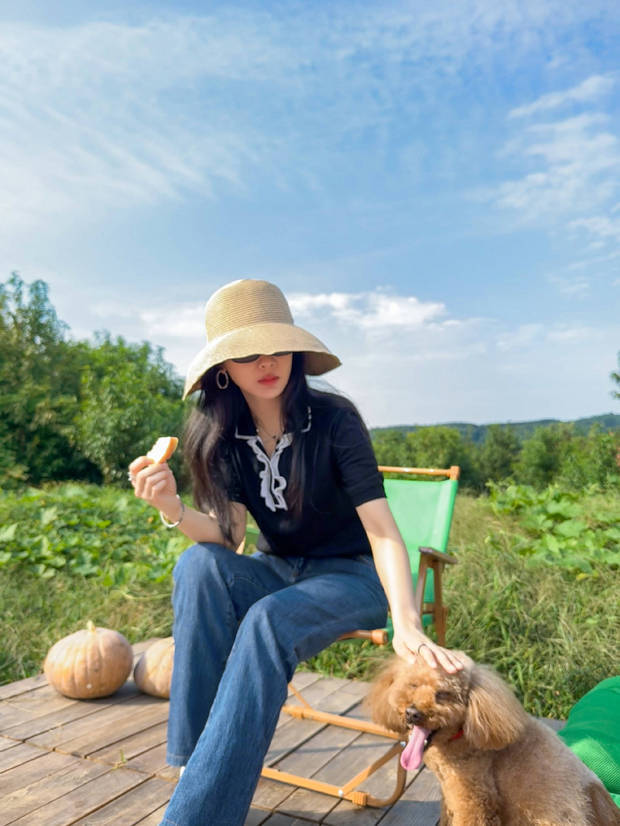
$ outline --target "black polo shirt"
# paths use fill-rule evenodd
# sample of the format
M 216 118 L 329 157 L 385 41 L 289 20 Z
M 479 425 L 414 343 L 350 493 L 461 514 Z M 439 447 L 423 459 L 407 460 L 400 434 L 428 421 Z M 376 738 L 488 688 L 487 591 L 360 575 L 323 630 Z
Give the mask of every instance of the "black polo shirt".
M 306 421 L 300 432 L 283 436 L 270 459 L 265 452 L 249 414 L 242 418 L 229 445 L 227 490 L 230 501 L 244 504 L 255 520 L 260 530 L 259 549 L 283 556 L 291 555 L 313 557 L 348 556 L 372 552 L 369 542 L 355 508 L 368 501 L 385 497 L 383 485 L 368 433 L 356 410 L 343 400 L 312 393 Z M 305 474 L 301 514 L 298 518 L 289 510 L 286 501 L 286 485 L 291 471 L 292 439 L 303 439 L 303 466 Z

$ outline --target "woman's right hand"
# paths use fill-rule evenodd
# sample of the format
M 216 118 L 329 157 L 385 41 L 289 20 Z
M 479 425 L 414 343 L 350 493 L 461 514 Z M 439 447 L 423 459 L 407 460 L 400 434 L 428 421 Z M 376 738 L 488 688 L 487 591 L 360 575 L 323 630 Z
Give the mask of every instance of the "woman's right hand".
M 177 520 L 179 508 L 179 501 L 177 497 L 177 487 L 175 477 L 167 463 L 154 464 L 150 458 L 144 456 L 139 456 L 129 466 L 129 477 L 136 496 L 151 504 L 172 521 Z

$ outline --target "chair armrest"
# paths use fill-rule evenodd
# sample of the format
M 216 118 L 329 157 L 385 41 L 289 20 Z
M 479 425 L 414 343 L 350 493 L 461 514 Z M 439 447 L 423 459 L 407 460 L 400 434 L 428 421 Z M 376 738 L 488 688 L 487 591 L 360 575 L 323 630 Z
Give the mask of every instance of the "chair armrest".
M 418 550 L 422 554 L 424 554 L 433 559 L 443 562 L 447 564 L 457 564 L 458 560 L 454 557 L 447 554 L 439 551 L 430 547 L 424 547 L 420 546 Z

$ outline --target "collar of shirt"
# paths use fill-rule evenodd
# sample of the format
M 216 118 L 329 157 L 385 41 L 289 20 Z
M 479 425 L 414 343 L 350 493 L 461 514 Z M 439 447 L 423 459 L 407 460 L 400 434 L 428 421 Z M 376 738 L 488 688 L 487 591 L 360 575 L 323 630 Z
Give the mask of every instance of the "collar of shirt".
M 273 512 L 277 510 L 289 510 L 284 496 L 284 491 L 287 485 L 287 479 L 279 472 L 279 462 L 282 451 L 292 443 L 293 434 L 289 432 L 283 434 L 277 441 L 272 456 L 268 455 L 255 427 L 251 415 L 247 414 L 242 418 L 235 431 L 235 438 L 245 441 L 251 449 L 262 468 L 259 472 L 260 494 L 269 510 Z M 308 432 L 311 427 L 312 419 L 310 406 L 308 406 L 306 423 L 301 432 Z

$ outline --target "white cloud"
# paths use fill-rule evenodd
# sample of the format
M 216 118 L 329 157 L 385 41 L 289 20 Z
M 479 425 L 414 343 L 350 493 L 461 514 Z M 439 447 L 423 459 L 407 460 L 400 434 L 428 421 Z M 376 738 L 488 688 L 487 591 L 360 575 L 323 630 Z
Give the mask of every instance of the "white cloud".
M 556 122 L 530 126 L 507 147 L 507 151 L 522 158 L 524 163 L 535 160 L 539 168 L 516 180 L 504 182 L 496 191 L 497 204 L 501 207 L 516 210 L 523 219 L 531 222 L 543 219 L 556 223 L 559 219 L 603 206 L 617 195 L 620 166 L 620 142 L 616 136 L 602 127 L 608 119 L 600 114 L 585 114 Z
M 378 332 L 397 327 L 414 329 L 422 327 L 444 315 L 446 311 L 445 304 L 436 302 L 422 302 L 414 296 L 398 296 L 379 291 L 354 294 L 335 293 L 314 295 L 302 293 L 292 294 L 289 299 L 294 316 L 311 318 L 317 314 L 332 313 L 336 321 L 357 326 L 363 330 Z
M 540 112 L 544 112 L 558 108 L 568 103 L 586 103 L 597 99 L 610 92 L 616 84 L 616 78 L 610 75 L 592 75 L 573 88 L 560 92 L 547 93 L 532 103 L 514 109 L 509 112 L 509 118 L 527 117 Z
M 508 351 L 521 348 L 530 347 L 542 338 L 544 331 L 543 325 L 530 323 L 518 326 L 516 329 L 504 332 L 497 338 L 497 346 L 500 351 Z
M 62 27 L 4 23 L 0 51 L 0 155 L 1 161 L 0 226 L 5 233 L 43 227 L 50 221 L 95 220 L 102 212 L 182 199 L 190 192 L 216 198 L 220 187 L 232 187 L 242 194 L 251 186 L 252 176 L 268 176 L 278 187 L 320 189 L 333 168 L 333 156 L 373 131 L 379 153 L 392 154 L 387 135 L 420 117 L 421 106 L 430 107 L 438 121 L 444 114 L 443 92 L 463 88 L 462 67 L 493 77 L 497 53 L 526 54 L 540 41 L 551 20 L 558 28 L 606 11 L 595 1 L 587 9 L 555 0 L 492 4 L 489 0 L 441 1 L 435 4 L 390 2 L 375 8 L 353 2 L 322 9 L 314 4 L 283 6 L 276 15 L 258 7 L 240 9 L 216 4 L 208 15 L 174 15 L 133 23 L 97 21 Z M 430 148 L 411 143 L 411 135 L 402 141 L 402 165 L 415 177 Z M 582 95 L 591 95 L 608 80 L 594 77 L 584 81 Z M 457 151 L 441 141 L 433 146 L 429 156 Z
M 592 238 L 608 241 L 620 242 L 620 217 L 613 218 L 603 215 L 599 215 L 586 218 L 582 218 L 576 219 L 569 224 L 569 228 L 585 230 Z
M 591 286 L 589 279 L 585 276 L 550 275 L 548 279 L 550 283 L 554 284 L 563 295 L 580 298 L 589 293 Z

